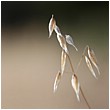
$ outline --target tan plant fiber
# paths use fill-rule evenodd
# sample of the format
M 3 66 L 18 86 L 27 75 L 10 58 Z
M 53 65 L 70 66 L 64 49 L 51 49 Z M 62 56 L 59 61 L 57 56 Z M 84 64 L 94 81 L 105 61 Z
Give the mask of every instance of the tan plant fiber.
M 92 63 L 96 68 L 100 76 L 100 73 L 97 61 L 94 51 L 92 49 L 91 50 L 89 46 L 88 49 L 88 55 Z
M 96 75 L 94 71 L 90 61 L 88 57 L 86 56 L 85 55 L 85 60 L 87 65 L 93 76 L 97 79 Z
M 66 58 L 67 56 L 64 50 L 62 48 L 61 60 L 61 74 L 65 73 L 64 72 L 66 62 Z
M 50 38 L 54 29 L 56 25 L 56 22 L 54 18 L 54 16 L 53 14 L 51 20 L 50 18 L 49 27 L 49 38 Z
M 72 77 L 71 81 L 72 87 L 74 90 L 78 101 L 80 102 L 80 96 L 79 98 L 80 93 L 81 93 L 85 101 L 85 102 L 89 109 L 91 108 L 85 96 L 81 87 L 81 83 L 80 85 L 78 78 L 76 74 L 82 61 L 83 61 L 83 59 L 84 57 L 87 65 L 87 66 L 91 72 L 93 76 L 97 79 L 96 75 L 93 69 L 92 64 L 97 68 L 98 72 L 98 74 L 99 72 L 100 74 L 99 69 L 95 55 L 93 51 L 93 50 L 90 49 L 88 45 L 85 47 L 79 62 L 77 66 L 76 71 L 74 70 L 72 62 L 70 58 L 70 55 L 67 47 L 67 43 L 69 45 L 73 45 L 73 46 L 77 52 L 78 50 L 74 44 L 72 37 L 70 35 L 66 35 L 64 36 L 62 35 L 60 30 L 58 26 L 57 27 L 56 22 L 53 15 L 52 16 L 51 20 L 50 18 L 49 27 L 49 39 L 51 35 L 54 30 L 57 35 L 57 39 L 59 43 L 62 50 L 61 55 L 61 68 L 60 70 L 62 71 L 58 71 L 58 73 L 56 75 L 54 83 L 54 91 L 55 93 L 61 80 L 62 75 L 64 74 L 66 62 L 67 58 L 68 58 L 70 65 L 71 69 Z M 84 54 L 88 53 L 87 54 L 87 55 Z M 66 36 L 66 38 L 64 37 Z
M 80 87 L 80 85 L 77 77 L 74 73 L 74 75 L 72 75 L 72 79 L 71 80 L 72 86 L 76 94 L 78 101 L 80 101 L 79 95 Z
M 61 79 L 61 72 L 59 70 L 58 73 L 56 75 L 54 83 L 54 91 L 55 93 L 57 89 Z

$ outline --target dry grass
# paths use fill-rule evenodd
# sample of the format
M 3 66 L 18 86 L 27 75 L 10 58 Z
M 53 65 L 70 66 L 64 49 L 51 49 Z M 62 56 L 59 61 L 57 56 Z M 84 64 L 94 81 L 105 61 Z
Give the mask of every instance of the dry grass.
M 100 73 L 96 57 L 94 52 L 88 45 L 85 47 L 80 59 L 76 69 L 76 71 L 75 71 L 70 58 L 69 52 L 67 46 L 67 44 L 71 45 L 76 49 L 74 50 L 78 51 L 77 47 L 74 44 L 72 37 L 69 35 L 65 35 L 67 37 L 64 37 L 64 35 L 63 36 L 59 28 L 56 23 L 56 19 L 55 21 L 54 16 L 53 14 L 51 20 L 50 18 L 49 27 L 49 39 L 51 36 L 53 31 L 55 31 L 56 32 L 58 41 L 62 49 L 61 58 L 61 70 L 59 70 L 56 76 L 54 84 L 54 91 L 55 93 L 57 89 L 60 82 L 61 78 L 64 73 L 66 61 L 67 57 L 68 59 L 70 64 L 72 76 L 71 83 L 74 90 L 77 98 L 80 103 L 80 95 L 81 93 L 84 99 L 86 104 L 87 104 L 88 108 L 91 108 L 90 105 L 87 100 L 85 96 L 81 87 L 81 83 L 80 85 L 78 78 L 76 74 L 77 73 L 81 63 L 83 60 L 84 57 L 87 65 L 87 66 L 94 77 L 97 79 L 96 75 L 93 69 L 93 65 L 95 66 L 99 74 L 100 74 Z

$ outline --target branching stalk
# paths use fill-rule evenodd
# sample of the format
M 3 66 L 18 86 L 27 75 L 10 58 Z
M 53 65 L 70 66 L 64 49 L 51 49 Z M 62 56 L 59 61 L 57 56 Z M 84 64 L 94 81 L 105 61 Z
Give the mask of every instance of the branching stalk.
M 86 50 L 89 46 L 87 44 L 86 47 L 85 47 L 81 57 L 76 69 L 76 74 L 77 72 L 79 67 L 85 54 Z
M 80 86 L 80 90 L 83 97 L 89 109 L 91 108 L 87 100 L 86 99 L 86 98 Z M 85 52 L 88 47 L 88 45 L 87 45 L 84 50 L 82 56 L 78 65 L 77 68 L 76 73 L 78 69 L 78 68 L 81 63 L 82 59 L 84 56 Z M 75 72 L 71 61 L 69 54 L 67 54 L 70 64 L 73 74 L 74 76 Z
M 80 90 L 83 97 L 89 109 L 91 108 L 88 102 L 87 101 L 85 96 L 80 86 Z M 70 64 L 73 74 L 75 74 L 75 73 L 71 60 L 69 55 L 67 54 Z M 88 46 L 86 46 L 83 53 L 79 63 L 79 66 L 81 62 L 86 50 Z
M 71 79 L 73 88 L 75 90 L 78 100 L 79 98 L 79 88 L 80 90 L 82 95 L 85 101 L 85 102 L 90 110 L 90 108 L 91 108 L 88 102 L 89 101 L 87 101 L 82 89 L 79 84 L 78 78 L 77 78 L 76 74 L 79 68 L 79 66 L 80 66 L 83 59 L 83 57 L 85 57 L 86 52 L 89 47 L 87 44 L 83 51 L 82 55 L 77 66 L 76 70 L 75 72 L 70 58 L 70 57 L 68 53 L 69 53 L 67 48 L 66 43 L 70 44 L 68 45 L 73 45 L 76 49 L 77 51 L 77 48 L 72 44 L 74 44 L 72 38 L 71 39 L 70 35 L 66 35 L 66 38 L 62 36 L 64 35 L 61 34 L 61 32 L 59 28 L 56 24 L 56 22 L 53 16 L 53 14 L 51 20 L 50 18 L 49 27 L 49 39 L 50 37 L 51 36 L 53 31 L 55 31 L 57 35 L 57 38 L 59 42 L 62 49 L 65 49 L 63 50 L 67 53 L 66 54 L 62 54 L 61 59 L 61 72 L 63 73 L 64 71 L 66 59 L 66 55 L 67 55 L 70 65 L 72 72 L 73 76 L 72 74 L 72 81 Z M 59 77 L 55 80 L 55 89 L 57 89 L 58 83 L 58 82 L 61 77 L 57 76 Z M 95 61 L 94 62 L 94 57 L 92 56 L 96 56 L 92 53 L 94 52 L 90 53 L 92 54 L 91 57 L 93 64 L 97 66 L 95 67 L 98 68 Z M 61 73 L 58 73 L 58 75 L 61 75 Z M 98 70 L 99 72 L 99 69 Z

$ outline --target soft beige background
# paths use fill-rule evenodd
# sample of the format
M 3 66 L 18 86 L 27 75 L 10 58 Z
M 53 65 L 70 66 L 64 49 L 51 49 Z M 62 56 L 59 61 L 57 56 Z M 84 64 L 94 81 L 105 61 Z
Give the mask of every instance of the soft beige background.
M 67 71 L 62 78 L 61 83 L 57 91 L 54 95 L 53 90 L 53 85 L 56 73 L 60 68 L 60 61 L 61 49 L 58 43 L 56 38 L 55 33 L 52 35 L 51 39 L 48 39 L 47 30 L 45 32 L 39 31 L 36 26 L 33 31 L 33 25 L 26 25 L 28 26 L 24 27 L 18 31 L 18 29 L 14 30 L 12 29 L 8 29 L 11 31 L 5 30 L 3 36 L 7 36 L 13 37 L 11 40 L 7 38 L 2 40 L 2 56 L 1 54 L 2 60 L 2 108 L 87 108 L 87 107 L 81 96 L 81 102 L 79 103 L 77 102 L 76 97 L 70 83 L 71 75 L 72 74 L 67 72 L 71 71 L 71 70 L 69 66 L 69 62 L 67 60 L 66 70 L 64 71 Z M 88 39 L 86 39 L 82 35 L 83 39 L 77 39 L 77 37 L 75 37 L 75 43 L 79 50 L 79 52 L 77 52 L 70 46 L 68 46 L 70 51 L 70 56 L 72 60 L 75 69 L 81 56 L 81 54 L 86 44 L 90 45 L 94 50 L 98 59 L 101 72 L 101 76 L 98 76 L 98 80 L 95 80 L 89 71 L 84 61 L 84 59 L 82 63 L 77 74 L 83 90 L 84 90 L 85 95 L 92 108 L 108 108 L 108 102 L 109 98 L 108 96 L 109 92 L 108 87 L 108 47 L 100 41 L 93 39 L 93 41 Z M 23 37 L 20 39 L 14 39 L 14 36 L 18 36 Z M 43 24 L 40 28 L 41 31 L 43 26 Z M 77 36 L 81 36 L 80 32 Z M 38 38 L 36 37 L 39 36 Z
M 1 108 L 12 108 L 16 109 L 20 108 L 27 108 L 25 109 L 32 108 L 63 108 L 61 109 L 68 108 L 88 108 L 84 100 L 81 95 L 81 102 L 79 103 L 76 98 L 75 94 L 71 86 L 71 73 L 69 73 L 71 70 L 68 60 L 66 65 L 65 72 L 60 84 L 56 93 L 53 93 L 53 87 L 54 81 L 56 74 L 60 69 L 60 65 L 61 49 L 57 40 L 55 32 L 49 40 L 48 37 L 48 22 L 50 18 L 46 17 L 46 20 L 40 22 L 35 19 L 31 19 L 27 22 L 22 24 L 12 25 L 2 27 L 1 54 L 1 82 L 2 80 L 1 89 Z M 80 13 L 78 21 L 77 20 L 75 25 L 74 20 L 68 18 L 69 21 L 65 21 L 68 20 L 59 16 L 55 16 L 57 20 L 57 23 L 61 30 L 63 34 L 70 34 L 74 39 L 75 44 L 79 50 L 77 53 L 74 48 L 70 46 L 68 46 L 70 52 L 70 56 L 75 70 L 76 68 L 82 53 L 85 46 L 88 45 L 95 51 L 99 64 L 101 75 L 99 76 L 95 68 L 96 74 L 99 80 L 97 80 L 92 76 L 85 63 L 84 59 L 78 71 L 77 75 L 78 77 L 85 95 L 91 107 L 92 108 L 105 109 L 109 108 L 109 71 L 108 65 L 109 61 L 108 50 L 109 49 L 108 42 L 108 20 L 107 16 L 101 16 L 108 14 L 104 12 L 98 13 L 99 10 L 93 12 L 87 13 L 89 12 L 84 11 Z

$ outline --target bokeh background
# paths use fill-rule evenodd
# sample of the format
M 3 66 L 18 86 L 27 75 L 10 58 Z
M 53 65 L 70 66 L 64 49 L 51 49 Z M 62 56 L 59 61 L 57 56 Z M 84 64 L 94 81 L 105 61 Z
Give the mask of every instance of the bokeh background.
M 71 69 L 68 60 L 66 65 L 65 72 L 63 76 L 60 84 L 56 93 L 53 93 L 53 87 L 54 81 L 56 74 L 60 69 L 60 65 L 61 49 L 57 40 L 55 32 L 53 33 L 51 38 L 48 40 L 48 24 L 52 14 L 54 14 L 55 18 L 60 29 L 63 34 L 70 34 L 73 38 L 75 44 L 79 50 L 77 53 L 74 48 L 68 45 L 69 50 L 71 59 L 75 70 L 76 68 L 82 53 L 85 46 L 88 45 L 95 51 L 98 61 L 101 73 L 100 77 L 95 69 L 98 80 L 93 77 L 88 69 L 84 60 L 79 68 L 77 75 L 78 77 L 85 95 L 91 107 L 92 108 L 105 109 L 109 108 L 109 53 L 109 1 L 93 1 L 89 2 L 79 1 L 68 2 L 66 1 L 48 2 L 44 1 L 40 2 L 36 1 L 32 2 L 26 1 L 28 2 L 1 1 L 1 82 L 1 107 L 11 109 L 26 108 L 24 109 L 33 108 L 57 108 L 61 109 L 68 108 L 88 108 L 81 94 L 81 100 L 80 104 L 77 100 L 73 89 L 71 85 Z

